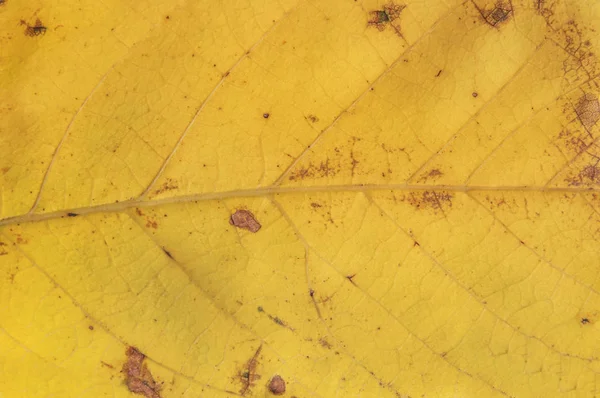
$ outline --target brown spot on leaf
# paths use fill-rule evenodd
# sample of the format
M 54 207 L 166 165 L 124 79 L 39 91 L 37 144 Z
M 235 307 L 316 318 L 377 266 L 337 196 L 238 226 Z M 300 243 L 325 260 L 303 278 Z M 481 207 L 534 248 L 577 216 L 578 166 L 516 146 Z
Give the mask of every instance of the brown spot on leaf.
M 271 379 L 268 387 L 270 392 L 274 395 L 282 395 L 286 392 L 286 387 L 284 379 L 280 376 L 278 375 L 274 375 Z
M 153 193 L 156 195 L 172 190 L 174 190 L 178 188 L 177 182 L 171 178 L 167 178 L 167 180 Z
M 431 179 L 432 180 L 434 180 L 438 178 L 444 174 L 438 169 L 433 169 L 428 172 L 424 174 L 420 177 L 418 181 L 421 182 L 426 182 Z
M 25 31 L 25 35 L 31 37 L 43 35 L 47 32 L 47 27 L 43 25 L 43 24 L 39 18 L 37 18 L 35 24 L 33 25 L 29 25 L 26 21 L 22 20 L 20 21 L 21 25 L 22 25 L 26 26 Z
M 319 177 L 326 177 L 335 176 L 340 170 L 339 166 L 335 167 L 331 165 L 329 159 L 317 165 L 311 162 L 307 166 L 303 166 L 299 169 L 295 170 L 289 177 L 289 181 L 301 180 L 306 178 Z
M 239 391 L 240 394 L 245 395 L 250 392 L 250 388 L 254 386 L 254 382 L 262 377 L 257 374 L 258 361 L 260 353 L 262 349 L 262 343 L 256 351 L 252 357 L 248 361 L 243 371 L 239 373 L 239 380 L 242 384 L 242 387 Z
M 513 11 L 510 0 L 499 0 L 493 3 L 488 0 L 473 0 L 473 3 L 479 13 L 486 23 L 493 27 L 497 27 L 509 19 L 510 16 Z
M 307 119 L 313 123 L 315 123 L 319 121 L 319 118 L 317 116 L 310 114 L 307 117 Z
M 259 232 L 261 225 L 250 211 L 242 209 L 240 209 L 230 216 L 229 223 L 239 228 L 245 229 L 253 233 Z
M 158 225 L 158 223 L 154 220 L 150 218 L 148 218 L 147 217 L 146 222 L 147 220 L 146 227 L 149 228 L 157 229 Z
M 400 200 L 407 202 L 418 209 L 424 209 L 443 210 L 444 207 L 451 207 L 453 197 L 450 193 L 443 191 L 435 192 L 437 191 L 423 191 L 421 192 L 412 192 L 403 196 Z
M 111 369 L 114 369 L 114 366 L 103 361 L 100 361 L 100 362 L 102 365 Z
M 263 116 L 263 118 L 268 119 L 270 115 L 269 113 L 264 113 Z
M 136 208 L 136 214 L 141 217 L 141 216 L 145 215 L 144 214 L 140 208 Z
M 591 129 L 597 122 L 600 118 L 600 103 L 597 96 L 591 93 L 585 93 L 579 100 L 575 107 L 575 111 L 579 120 L 584 127 L 589 132 Z
M 0 169 L 1 170 L 3 174 L 5 174 L 12 168 L 10 167 L 4 167 Z
M 174 258 L 170 252 L 163 247 L 162 249 L 163 251 L 169 258 L 174 259 Z
M 577 176 L 570 178 L 566 180 L 571 186 L 577 186 L 591 184 L 600 184 L 600 168 L 595 164 L 593 165 L 587 165 L 579 172 Z
M 125 376 L 125 381 L 128 388 L 131 392 L 145 396 L 147 398 L 160 398 L 160 387 L 156 382 L 147 367 L 145 363 L 143 363 L 145 356 L 136 348 L 131 346 L 126 350 L 127 362 L 123 365 L 122 372 Z
M 68 215 L 66 216 L 71 217 L 77 217 L 79 214 L 78 213 L 70 212 L 66 214 Z
M 311 205 L 311 207 L 315 208 L 319 208 L 323 206 L 322 205 L 318 203 L 314 202 L 312 202 Z
M 472 95 L 474 98 L 478 97 L 478 93 L 477 92 L 473 92 Z
M 399 25 L 395 21 L 399 18 L 401 13 L 406 7 L 405 5 L 400 5 L 390 2 L 383 6 L 383 10 L 379 10 L 369 11 L 370 18 L 367 25 L 376 27 L 380 31 L 384 31 L 388 25 L 402 38 L 402 34 Z
M 325 348 L 330 349 L 332 348 L 332 345 L 324 338 L 320 338 L 319 341 L 320 345 Z
M 93 331 L 94 330 L 94 326 L 93 325 L 89 325 L 88 328 L 89 330 Z

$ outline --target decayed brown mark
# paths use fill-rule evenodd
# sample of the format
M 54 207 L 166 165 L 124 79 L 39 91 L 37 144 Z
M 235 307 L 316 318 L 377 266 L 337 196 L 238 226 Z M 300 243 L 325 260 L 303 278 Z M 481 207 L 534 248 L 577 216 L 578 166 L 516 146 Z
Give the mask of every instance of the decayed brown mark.
M 5 246 L 7 246 L 4 242 L 0 242 L 0 256 L 5 255 L 9 254 L 8 253 L 5 248 Z
M 254 382 L 262 377 L 257 374 L 258 360 L 260 353 L 262 349 L 262 343 L 256 351 L 253 356 L 247 363 L 243 371 L 239 373 L 238 379 L 242 383 L 242 387 L 239 391 L 240 394 L 245 395 L 250 392 L 250 388 L 254 386 Z
M 37 18 L 35 24 L 33 25 L 29 25 L 25 20 L 21 20 L 19 24 L 26 26 L 24 34 L 31 37 L 42 35 L 46 33 L 47 29 L 47 27 L 43 25 L 43 24 L 39 18 Z
M 393 23 L 400 17 L 402 11 L 406 8 L 406 5 L 401 5 L 390 2 L 383 6 L 382 10 L 369 11 L 370 17 L 368 21 L 368 25 L 376 27 L 380 31 L 384 31 L 388 25 L 401 37 L 403 37 L 401 32 L 400 27 L 397 23 Z
M 125 381 L 127 386 L 130 391 L 138 394 L 143 395 L 147 398 L 160 398 L 160 385 L 157 384 L 147 367 L 143 362 L 146 357 L 137 348 L 130 346 L 126 352 L 128 358 L 126 363 L 123 365 L 122 372 L 125 376 Z
M 412 192 L 403 196 L 400 200 L 405 201 L 418 209 L 424 209 L 443 210 L 444 207 L 451 207 L 453 197 L 450 193 L 443 191 L 438 192 L 434 191 L 424 191 L 422 192 Z
M 586 166 L 574 177 L 567 179 L 566 182 L 568 182 L 570 186 L 578 186 L 590 184 L 600 184 L 600 169 L 597 164 L 591 164 Z
M 229 222 L 230 224 L 239 228 L 245 229 L 253 233 L 255 233 L 259 231 L 262 225 L 257 221 L 255 217 L 250 211 L 243 209 L 238 209 L 235 213 L 230 216 Z
M 487 7 L 487 5 L 479 6 L 476 2 L 472 0 L 473 4 L 480 14 L 486 23 L 493 27 L 498 27 L 504 22 L 508 20 L 513 11 L 512 5 L 510 1 L 500 0 L 495 3 L 493 7 Z
M 272 316 L 274 315 L 269 314 L 264 310 L 262 306 L 258 306 L 260 307 L 257 307 L 258 312 L 260 312 L 266 314 L 270 320 L 271 320 L 275 323 L 292 331 L 295 331 L 295 329 L 289 326 L 287 323 L 277 316 Z
M 593 126 L 597 123 L 600 118 L 600 103 L 597 96 L 591 93 L 585 93 L 579 100 L 575 107 L 575 111 L 579 120 L 584 127 L 589 133 Z
M 176 181 L 170 178 L 167 178 L 167 179 L 159 188 L 154 191 L 154 195 L 156 195 L 172 190 L 178 189 L 178 186 Z
M 318 165 L 311 162 L 307 165 L 302 167 L 299 169 L 294 171 L 288 178 L 290 181 L 301 180 L 306 178 L 321 177 L 319 178 L 334 176 L 340 171 L 340 166 L 335 167 L 331 165 L 329 159 L 325 161 L 321 161 Z
M 433 169 L 428 172 L 423 174 L 419 179 L 418 182 L 426 182 L 430 179 L 435 180 L 444 174 L 438 169 Z
M 284 380 L 281 376 L 277 375 L 274 375 L 271 379 L 268 387 L 270 392 L 274 395 L 282 395 L 285 393 L 286 389 L 286 385 Z

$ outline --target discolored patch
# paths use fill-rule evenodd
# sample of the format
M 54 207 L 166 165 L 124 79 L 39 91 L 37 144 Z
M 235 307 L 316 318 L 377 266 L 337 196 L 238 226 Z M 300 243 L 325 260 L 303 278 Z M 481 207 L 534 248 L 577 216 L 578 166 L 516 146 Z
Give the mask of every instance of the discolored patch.
M 330 349 L 332 348 L 332 346 L 324 337 L 319 339 L 319 343 L 323 348 Z
M 424 173 L 419 179 L 418 182 L 426 182 L 430 180 L 435 180 L 443 175 L 443 173 L 438 169 L 433 169 L 428 172 Z
M 4 242 L 0 242 L 0 256 L 9 254 L 8 253 L 5 247 L 7 246 Z
M 451 207 L 453 197 L 450 193 L 443 191 L 438 192 L 434 191 L 423 191 L 421 192 L 412 192 L 403 196 L 400 200 L 408 203 L 418 209 L 424 209 L 443 210 L 444 207 Z
M 271 379 L 268 387 L 270 392 L 274 395 L 283 395 L 286 391 L 286 385 L 284 380 L 281 376 L 277 375 L 274 375 Z
M 597 96 L 591 93 L 585 93 L 579 100 L 575 107 L 575 111 L 579 120 L 586 130 L 589 132 L 593 126 L 597 123 L 600 118 L 600 103 Z
M 302 180 L 308 178 L 321 178 L 335 176 L 340 170 L 340 165 L 335 165 L 328 159 L 325 161 L 323 161 L 318 164 L 311 163 L 298 169 L 291 173 L 291 175 L 287 178 L 291 181 Z
M 261 376 L 257 374 L 257 368 L 259 364 L 259 356 L 262 349 L 262 345 L 260 345 L 252 357 L 249 359 L 244 368 L 239 374 L 237 378 L 241 383 L 242 387 L 239 391 L 240 394 L 243 395 L 250 393 L 250 389 L 254 386 L 255 381 L 260 379 Z
M 569 178 L 565 181 L 568 182 L 570 186 L 577 186 L 595 184 L 600 184 L 600 169 L 597 164 L 591 164 L 586 166 L 574 177 Z
M 406 5 L 401 5 L 390 2 L 383 6 L 383 10 L 375 10 L 369 12 L 370 17 L 368 21 L 368 26 L 372 26 L 376 27 L 380 31 L 384 31 L 389 25 L 398 35 L 402 37 L 402 35 L 399 24 L 396 22 L 400 16 L 402 11 L 406 8 Z
M 39 18 L 37 18 L 35 24 L 33 25 L 29 25 L 26 21 L 22 20 L 20 22 L 22 26 L 23 24 L 26 28 L 24 34 L 27 36 L 31 37 L 43 35 L 47 32 L 47 27 L 43 25 L 43 24 Z
M 310 114 L 306 117 L 310 122 L 315 123 L 319 121 L 319 118 L 316 116 L 312 114 Z
M 229 223 L 239 228 L 245 229 L 253 233 L 259 232 L 261 225 L 250 211 L 244 209 L 240 209 L 230 216 Z
M 126 350 L 127 362 L 123 365 L 122 372 L 125 376 L 125 382 L 128 388 L 131 392 L 145 396 L 147 398 L 160 398 L 160 385 L 157 384 L 147 367 L 143 362 L 146 356 L 136 348 L 131 346 Z
M 70 212 L 66 214 L 68 215 L 66 216 L 71 217 L 77 217 L 79 214 L 78 213 Z
M 513 12 L 513 9 L 510 0 L 500 0 L 493 2 L 486 0 L 472 0 L 472 2 L 483 19 L 487 24 L 493 27 L 498 27 L 508 20 Z
M 157 189 L 154 192 L 155 195 L 161 194 L 168 191 L 178 189 L 178 186 L 176 181 L 170 178 L 166 178 L 168 179 Z

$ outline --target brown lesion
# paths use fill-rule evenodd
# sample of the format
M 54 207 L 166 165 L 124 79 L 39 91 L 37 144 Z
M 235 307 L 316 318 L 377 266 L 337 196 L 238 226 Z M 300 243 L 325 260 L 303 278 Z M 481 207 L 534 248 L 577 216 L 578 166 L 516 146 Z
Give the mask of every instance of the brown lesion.
M 317 164 L 312 162 L 296 170 L 294 170 L 288 178 L 291 181 L 302 180 L 308 178 L 320 177 L 321 178 L 335 176 L 340 170 L 340 165 L 335 165 L 328 159 Z
M 385 4 L 381 10 L 374 10 L 369 12 L 370 17 L 368 21 L 368 26 L 375 26 L 380 31 L 384 31 L 388 25 L 401 37 L 403 37 L 400 27 L 397 21 L 399 18 L 402 12 L 406 7 L 406 5 L 398 4 L 392 2 Z
M 438 169 L 436 167 L 435 169 L 431 169 L 430 171 L 423 174 L 421 176 L 418 180 L 418 182 L 424 183 L 430 180 L 436 180 L 444 174 Z
M 47 28 L 38 17 L 33 25 L 28 24 L 25 20 L 20 20 L 20 24 L 25 26 L 25 35 L 31 37 L 43 35 L 47 32 Z
M 588 92 L 583 95 L 579 100 L 575 106 L 575 110 L 577 117 L 588 133 L 591 131 L 592 127 L 594 127 L 600 118 L 600 103 L 596 95 Z
M 591 185 L 600 184 L 600 167 L 598 167 L 598 162 L 586 165 L 582 168 L 576 176 L 568 178 L 566 181 L 571 186 Z
M 268 386 L 270 392 L 274 395 L 283 395 L 286 391 L 286 385 L 284 379 L 279 375 L 274 375 L 271 379 Z
M 168 191 L 178 189 L 178 186 L 177 181 L 173 180 L 175 179 L 167 178 L 165 182 L 157 189 L 154 191 L 154 195 L 158 195 Z
M 243 209 L 238 209 L 230 216 L 229 223 L 234 226 L 240 228 L 245 229 L 253 233 L 259 232 L 261 225 L 257 220 L 253 213 L 247 210 Z
M 453 197 L 449 192 L 443 191 L 419 191 L 415 192 L 410 192 L 397 199 L 408 203 L 417 209 L 429 209 L 443 211 L 444 209 L 452 206 L 452 201 Z
M 485 22 L 492 27 L 498 27 L 510 19 L 510 18 L 513 13 L 512 3 L 508 0 L 499 0 L 491 4 L 487 4 L 487 2 L 483 2 L 472 0 L 472 3 L 475 7 Z
M 254 354 L 247 362 L 243 370 L 239 372 L 238 376 L 236 378 L 242 385 L 242 387 L 239 391 L 240 394 L 244 396 L 250 393 L 252 387 L 256 384 L 254 383 L 262 377 L 257 373 L 257 368 L 259 364 L 259 356 L 261 352 L 262 348 L 262 343 L 257 349 Z
M 145 356 L 136 348 L 131 346 L 126 350 L 127 362 L 123 365 L 122 372 L 125 376 L 125 382 L 130 392 L 142 395 L 147 398 L 160 398 L 160 390 L 161 386 L 155 381 L 151 373 L 144 362 Z

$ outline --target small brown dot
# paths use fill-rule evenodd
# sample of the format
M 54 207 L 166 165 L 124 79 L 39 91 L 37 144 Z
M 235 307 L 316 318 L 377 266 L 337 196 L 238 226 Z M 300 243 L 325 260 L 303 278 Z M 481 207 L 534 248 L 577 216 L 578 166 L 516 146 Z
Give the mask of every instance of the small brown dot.
M 94 327 L 91 325 L 89 325 L 88 328 L 90 330 L 94 330 Z
M 282 377 L 278 375 L 274 375 L 271 379 L 269 383 L 269 391 L 274 395 L 282 395 L 285 393 L 286 389 L 285 382 Z
M 477 92 L 473 92 L 472 95 L 475 99 L 478 95 L 478 93 Z
M 269 113 L 264 113 L 263 116 L 263 118 L 268 119 L 270 115 Z

